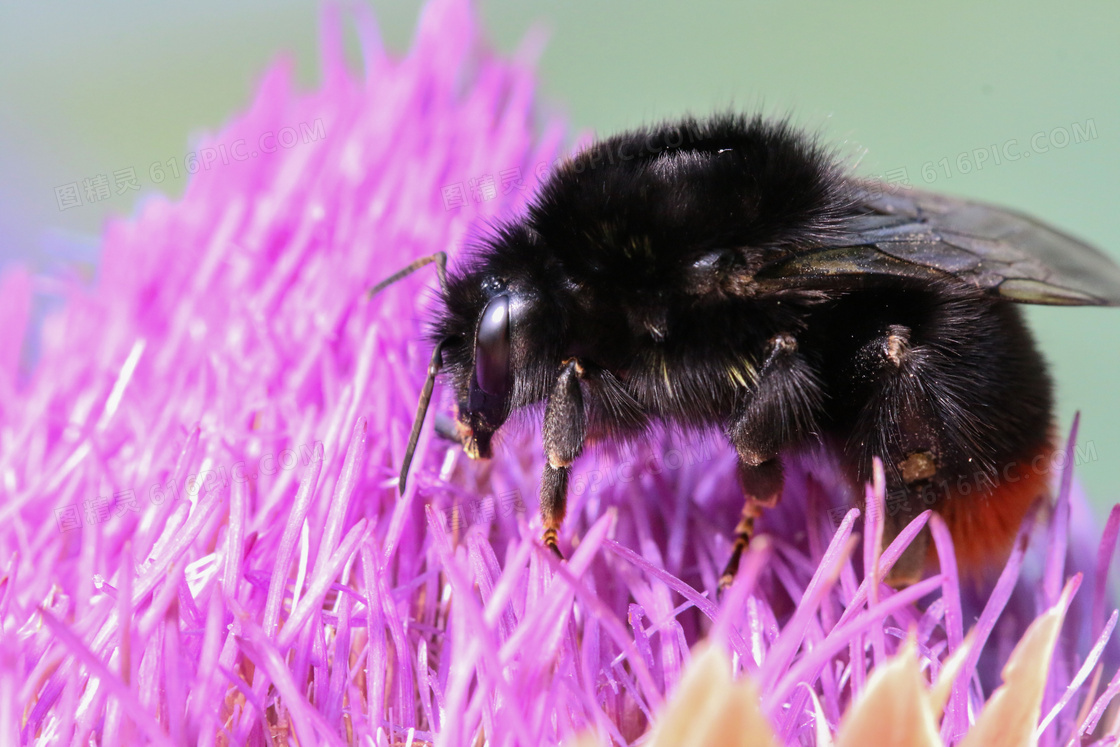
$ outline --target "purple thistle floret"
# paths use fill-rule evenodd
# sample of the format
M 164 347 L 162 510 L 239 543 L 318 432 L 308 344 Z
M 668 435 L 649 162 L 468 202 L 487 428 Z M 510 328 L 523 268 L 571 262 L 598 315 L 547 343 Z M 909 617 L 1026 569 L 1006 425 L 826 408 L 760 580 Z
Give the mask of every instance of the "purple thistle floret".
M 356 9 L 364 72 L 356 75 L 344 63 L 338 9 L 324 11 L 324 81 L 313 93 L 294 91 L 287 61 L 269 69 L 249 110 L 194 149 L 207 154 L 181 200 L 149 199 L 135 218 L 109 225 L 94 286 L 11 271 L 0 282 L 0 744 L 211 745 L 332 744 L 545 745 L 586 733 L 603 744 L 636 745 L 671 697 L 695 643 L 707 637 L 726 645 L 740 674 L 759 682 L 762 709 L 782 744 L 814 744 L 819 710 L 832 733 L 873 672 L 914 635 L 922 665 L 933 677 L 972 629 L 972 647 L 941 722 L 945 743 L 959 742 L 999 680 L 999 670 L 1029 622 L 1078 586 L 1049 672 L 1040 744 L 1057 745 L 1094 730 L 1120 688 L 1111 634 L 1117 619 L 1105 584 L 1120 521 L 1114 508 L 1099 544 L 1083 497 L 1063 470 L 1057 508 L 1028 522 L 993 592 L 978 594 L 958 576 L 947 526 L 929 511 L 879 554 L 884 507 L 881 485 L 856 502 L 824 454 L 792 454 L 784 502 L 766 516 L 735 583 L 721 599 L 714 592 L 741 502 L 733 453 L 712 436 L 656 429 L 644 443 L 593 452 L 575 464 L 566 531 L 575 549 L 563 564 L 540 547 L 535 495 L 543 460 L 533 414 L 504 435 L 492 463 L 475 463 L 424 429 L 407 493 L 397 496 L 396 481 L 429 355 L 423 328 L 434 308 L 434 273 L 418 272 L 368 301 L 367 288 L 417 258 L 445 248 L 465 263 L 471 238 L 521 211 L 559 151 L 565 128 L 538 115 L 531 48 L 512 62 L 493 56 L 480 41 L 473 10 L 465 0 L 432 0 L 425 10 L 410 54 L 396 61 L 382 51 L 373 19 Z M 943 571 L 901 592 L 876 582 L 928 521 Z M 44 323 L 35 366 L 20 369 L 34 293 L 61 294 L 64 306 Z M 433 410 L 449 410 L 438 389 Z

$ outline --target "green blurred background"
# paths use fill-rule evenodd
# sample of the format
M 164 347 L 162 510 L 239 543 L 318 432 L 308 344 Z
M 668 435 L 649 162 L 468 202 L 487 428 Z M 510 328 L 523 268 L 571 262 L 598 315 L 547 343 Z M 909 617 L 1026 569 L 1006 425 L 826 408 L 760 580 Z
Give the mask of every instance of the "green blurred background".
M 668 3 L 492 0 L 479 5 L 485 27 L 497 48 L 510 53 L 531 28 L 549 33 L 540 66 L 543 93 L 574 127 L 602 134 L 679 113 L 732 107 L 784 113 L 821 132 L 859 163 L 859 172 L 1004 204 L 1038 215 L 1120 257 L 1116 199 L 1120 152 L 1120 4 L 1090 1 L 1065 10 L 1043 2 L 883 4 L 867 2 Z M 318 4 L 310 2 L 218 2 L 81 4 L 53 1 L 0 6 L 0 265 L 20 261 L 42 272 L 63 262 L 96 264 L 98 234 L 108 215 L 128 213 L 155 188 L 147 167 L 186 154 L 193 134 L 216 127 L 246 104 L 261 72 L 280 50 L 294 54 L 301 82 L 311 86 L 317 79 Z M 1120 498 L 1120 310 L 1030 308 L 1029 317 L 1058 379 L 1062 432 L 1078 408 L 1082 411 L 1080 478 L 1101 510 Z M 133 167 L 142 189 L 60 211 L 56 187 Z M 383 1 L 373 3 L 387 44 L 395 52 L 407 48 L 421 4 Z M 169 177 L 157 188 L 179 195 L 186 179 Z M 995 163 L 993 150 L 1020 158 Z

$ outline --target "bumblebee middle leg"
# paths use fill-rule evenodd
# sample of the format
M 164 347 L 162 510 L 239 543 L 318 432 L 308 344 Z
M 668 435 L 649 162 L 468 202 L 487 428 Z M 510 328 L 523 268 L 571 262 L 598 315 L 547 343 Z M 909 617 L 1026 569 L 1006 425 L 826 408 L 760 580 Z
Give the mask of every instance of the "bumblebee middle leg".
M 784 481 L 779 453 L 785 446 L 800 442 L 817 432 L 816 420 L 822 401 L 821 388 L 816 375 L 798 348 L 796 339 L 788 334 L 780 334 L 770 339 L 766 358 L 758 373 L 756 387 L 744 400 L 727 428 L 727 434 L 739 457 L 739 479 L 746 500 L 736 531 L 731 555 L 720 578 L 720 588 L 730 586 L 737 572 L 743 551 L 748 547 L 754 532 L 754 522 L 765 508 L 773 507 L 780 498 Z
M 582 451 L 586 434 L 587 417 L 580 385 L 585 372 L 578 360 L 573 358 L 562 363 L 558 377 L 547 403 L 543 427 L 544 448 L 547 460 L 542 477 L 540 493 L 540 510 L 543 528 L 542 542 L 559 557 L 563 557 L 558 546 L 558 533 L 566 513 L 566 494 L 572 463 Z

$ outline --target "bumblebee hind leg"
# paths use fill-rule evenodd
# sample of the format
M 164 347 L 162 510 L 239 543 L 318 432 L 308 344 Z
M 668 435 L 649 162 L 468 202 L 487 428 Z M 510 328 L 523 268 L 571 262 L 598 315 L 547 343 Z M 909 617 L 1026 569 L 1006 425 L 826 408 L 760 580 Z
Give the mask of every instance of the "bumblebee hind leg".
M 941 433 L 947 426 L 937 404 L 939 367 L 942 363 L 939 352 L 929 347 L 914 345 L 910 327 L 894 324 L 886 327 L 881 335 L 868 341 L 856 354 L 854 379 L 863 405 L 846 448 L 847 462 L 861 484 L 869 480 L 873 456 L 882 459 L 887 480 L 883 546 L 888 545 L 911 521 L 936 502 L 934 492 L 935 478 L 942 473 L 946 445 Z M 930 538 L 928 527 L 922 531 L 901 555 L 888 576 L 888 583 L 897 588 L 919 581 L 925 570 Z M 951 404 L 952 398 L 944 397 L 942 404 Z
M 843 461 L 859 485 L 869 481 L 873 456 L 883 460 L 887 490 L 883 544 L 889 544 L 914 517 L 931 508 L 948 521 L 961 574 L 986 571 L 973 565 L 1006 556 L 1023 515 L 1036 497 L 1046 492 L 1045 479 L 1027 479 L 1027 465 L 1048 455 L 1051 394 L 1044 365 L 1015 305 L 944 288 L 938 293 L 901 293 L 869 297 L 876 323 L 849 354 L 833 400 L 843 407 L 847 430 Z M 927 527 L 903 553 L 885 580 L 896 588 L 919 580 L 936 561 Z M 845 319 L 861 316 L 857 307 L 843 310 Z

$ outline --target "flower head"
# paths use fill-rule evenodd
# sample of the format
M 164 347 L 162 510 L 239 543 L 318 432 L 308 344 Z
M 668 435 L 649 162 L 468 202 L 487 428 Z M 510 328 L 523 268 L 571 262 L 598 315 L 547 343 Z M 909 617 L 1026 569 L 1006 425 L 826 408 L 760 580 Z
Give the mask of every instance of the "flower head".
M 947 529 L 927 513 L 883 553 L 856 535 L 875 537 L 882 520 L 882 494 L 873 492 L 865 513 L 851 504 L 826 456 L 800 455 L 791 466 L 784 503 L 760 522 L 762 532 L 725 599 L 713 595 L 740 504 L 733 453 L 708 438 L 660 430 L 638 445 L 590 454 L 575 466 L 567 528 L 576 550 L 561 564 L 538 545 L 534 495 L 543 462 L 533 424 L 507 431 L 492 463 L 475 463 L 425 430 L 405 495 L 394 490 L 430 352 L 422 328 L 431 311 L 433 276 L 417 272 L 369 301 L 367 288 L 416 259 L 444 249 L 466 264 L 472 238 L 522 209 L 559 150 L 564 127 L 538 115 L 531 64 L 497 58 L 482 43 L 464 0 L 432 0 L 425 9 L 411 53 L 396 61 L 381 50 L 372 18 L 357 11 L 365 70 L 355 75 L 342 60 L 338 11 L 325 11 L 324 82 L 311 93 L 294 90 L 285 61 L 269 69 L 249 109 L 197 145 L 223 155 L 193 176 L 182 200 L 149 199 L 136 216 L 109 226 L 94 287 L 58 284 L 66 304 L 43 328 L 39 361 L 20 374 L 17 361 L 35 281 L 17 271 L 0 280 L 0 512 L 1 729 L 6 743 L 339 744 L 540 745 L 578 738 L 621 744 L 674 742 L 680 713 L 711 713 L 695 734 L 725 734 L 734 710 L 775 743 L 844 741 L 859 728 L 860 703 L 901 680 L 945 743 L 956 743 L 999 702 L 1020 704 L 1048 742 L 1094 728 L 1120 684 L 1114 680 L 1082 715 L 1116 615 L 1107 621 L 1103 578 L 1120 523 L 1114 512 L 1097 561 L 1066 552 L 1067 527 L 1080 522 L 1080 495 L 1065 484 L 1050 532 L 1039 595 L 1017 582 L 1027 560 L 1027 528 L 993 594 L 978 601 L 975 621 L 955 572 Z M 943 561 L 941 573 L 898 593 L 877 581 L 927 521 Z M 1025 630 L 1025 651 L 1056 650 L 1046 675 L 1015 658 L 1006 680 L 1045 682 L 1041 698 L 992 692 L 994 677 Z M 1082 637 L 1055 643 L 1057 608 Z M 1093 570 L 1091 592 L 1077 595 L 1071 572 Z M 707 654 L 689 652 L 707 638 Z

